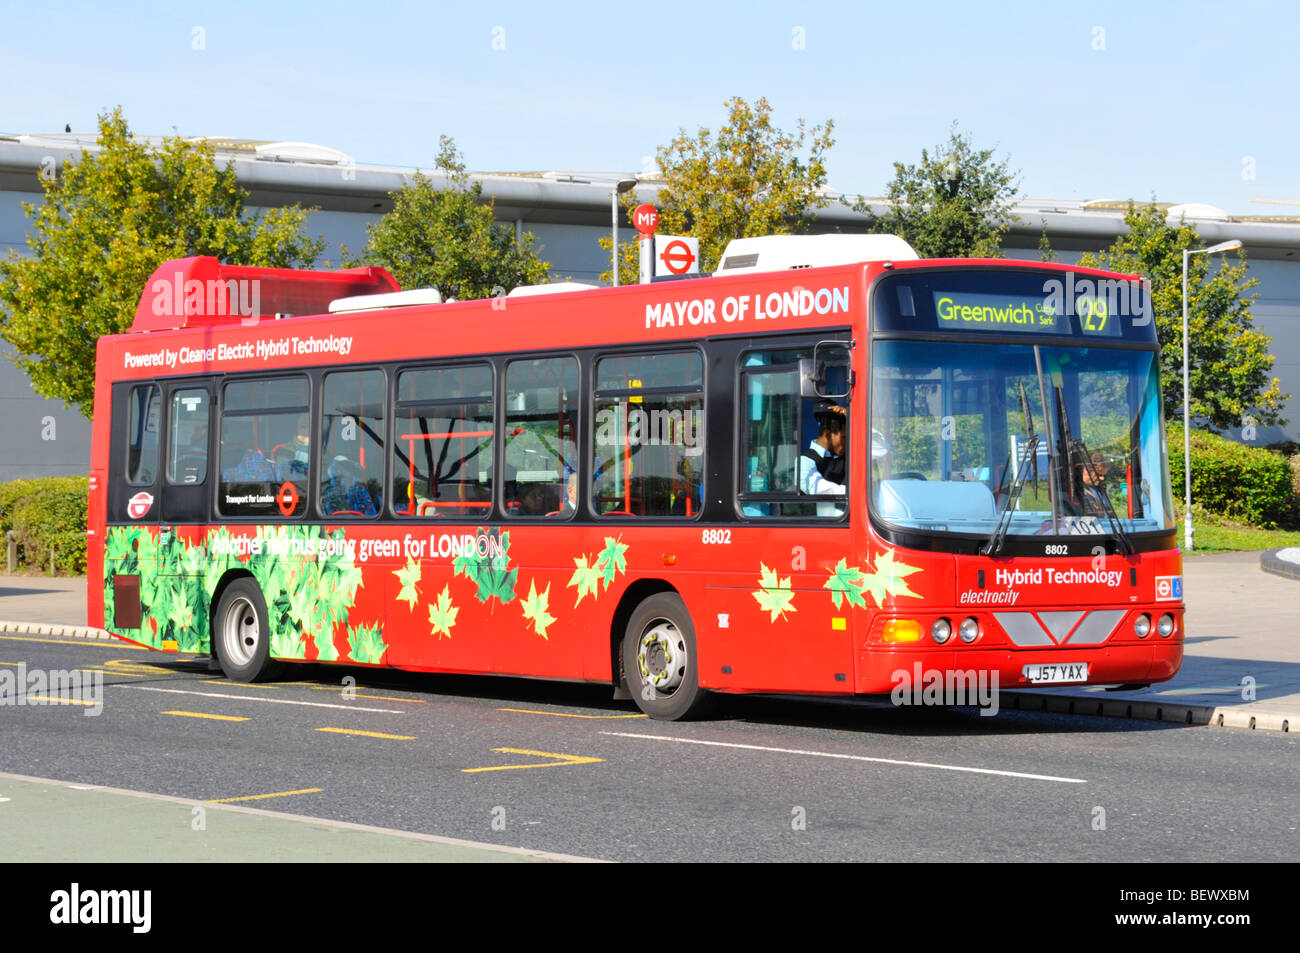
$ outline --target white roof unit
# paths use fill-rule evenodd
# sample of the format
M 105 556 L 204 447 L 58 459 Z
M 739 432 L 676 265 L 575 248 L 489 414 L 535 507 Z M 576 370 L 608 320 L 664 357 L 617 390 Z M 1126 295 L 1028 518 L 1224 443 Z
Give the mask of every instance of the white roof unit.
M 329 312 L 334 313 L 383 309 L 425 304 L 439 304 L 443 302 L 440 292 L 435 288 L 425 288 L 396 292 L 355 296 L 336 299 L 329 304 Z
M 519 286 L 509 292 L 507 298 L 598 289 L 602 286 L 568 281 L 554 283 Z
M 919 256 L 906 241 L 895 235 L 873 234 L 867 235 L 827 234 L 816 235 L 770 236 L 736 239 L 729 242 L 715 275 L 724 276 L 876 261 L 916 260 Z

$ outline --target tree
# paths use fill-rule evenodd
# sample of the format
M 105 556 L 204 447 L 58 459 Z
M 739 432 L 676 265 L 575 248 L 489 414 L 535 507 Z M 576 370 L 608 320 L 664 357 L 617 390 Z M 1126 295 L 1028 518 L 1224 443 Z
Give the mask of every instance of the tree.
M 409 184 L 391 194 L 395 207 L 368 229 L 368 241 L 359 263 L 386 267 L 404 288 L 436 287 L 444 297 L 461 300 L 497 296 L 519 285 L 544 283 L 548 276 L 549 264 L 541 260 L 533 249 L 534 236 L 527 232 L 517 241 L 513 228 L 495 221 L 492 202 L 482 200 L 482 184 L 470 181 L 462 158 L 450 136 L 441 136 L 437 167 L 446 173 L 451 188 L 436 189 L 431 179 L 417 171 Z
M 28 240 L 31 257 L 12 255 L 0 264 L 0 335 L 15 349 L 15 360 L 41 395 L 79 404 L 86 417 L 92 417 L 96 339 L 103 335 L 122 333 L 130 326 L 149 275 L 167 259 L 204 255 L 216 256 L 224 262 L 279 267 L 311 266 L 320 255 L 324 242 L 304 236 L 307 211 L 297 207 L 271 210 L 262 215 L 245 213 L 246 194 L 239 188 L 232 163 L 219 170 L 210 144 L 169 137 L 157 150 L 132 137 L 120 108 L 99 117 L 98 153 L 85 153 L 44 184 L 44 201 L 39 207 L 23 204 L 33 225 Z
M 739 96 L 725 102 L 728 117 L 716 134 L 702 126 L 693 136 L 682 129 L 670 143 L 655 150 L 658 166 L 664 181 L 656 199 L 661 233 L 691 235 L 699 239 L 701 272 L 714 271 L 728 242 L 735 238 L 807 232 L 824 198 L 822 190 L 827 181 L 826 154 L 834 144 L 832 120 L 808 129 L 800 118 L 793 134 L 772 126 L 770 105 L 763 97 L 752 106 Z M 620 283 L 638 282 L 637 242 L 620 243 Z M 638 203 L 634 191 L 623 198 L 625 211 Z M 601 248 L 610 249 L 612 238 L 600 239 Z
M 1280 393 L 1279 380 L 1269 374 L 1273 361 L 1270 337 L 1254 327 L 1250 309 L 1256 295 L 1247 293 L 1258 281 L 1248 277 L 1244 253 L 1239 253 L 1235 264 L 1227 257 L 1220 260 L 1217 271 L 1207 279 L 1210 264 L 1207 255 L 1192 255 L 1188 261 L 1190 413 L 1217 431 L 1241 425 L 1247 416 L 1262 424 L 1284 424 L 1279 415 L 1289 395 Z M 1194 227 L 1183 222 L 1171 226 L 1163 210 L 1154 204 L 1139 207 L 1130 202 L 1124 219 L 1128 230 L 1105 251 L 1082 255 L 1078 264 L 1147 276 L 1151 282 L 1152 303 L 1160 346 L 1164 412 L 1167 420 L 1182 416 L 1182 251 L 1203 247 Z
M 884 214 L 876 214 L 866 198 L 859 198 L 853 209 L 868 216 L 870 231 L 900 235 L 924 258 L 1001 257 L 1001 242 L 1010 225 L 1018 219 L 1009 212 L 1019 191 L 1018 173 L 1009 172 L 1006 161 L 994 162 L 993 150 L 976 150 L 967 134 L 959 133 L 954 122 L 948 143 L 937 145 L 932 153 L 923 148 L 919 166 L 894 162 L 895 176 L 886 189 L 891 206 Z

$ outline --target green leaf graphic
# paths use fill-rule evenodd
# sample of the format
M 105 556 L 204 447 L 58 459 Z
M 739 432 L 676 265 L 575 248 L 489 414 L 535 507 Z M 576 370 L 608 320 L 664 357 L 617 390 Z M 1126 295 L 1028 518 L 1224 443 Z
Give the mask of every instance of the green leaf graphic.
M 415 605 L 419 599 L 419 593 L 418 584 L 421 578 L 421 566 L 418 561 L 409 559 L 405 567 L 393 571 L 401 584 L 401 589 L 397 597 L 397 601 L 407 601 L 409 605 L 409 610 L 413 612 Z
M 348 627 L 348 642 L 350 649 L 350 658 L 356 662 L 366 664 L 381 664 L 388 645 L 383 641 L 381 626 L 377 624 Z
M 591 594 L 594 600 L 599 594 L 599 587 L 601 579 L 601 569 L 597 566 L 588 566 L 588 558 L 585 554 L 573 558 L 576 568 L 565 588 L 577 587 L 577 597 L 574 604 L 576 608 L 586 594 Z
M 866 607 L 866 602 L 863 596 L 863 588 L 866 578 L 859 567 L 848 567 L 845 558 L 841 558 L 823 587 L 830 590 L 833 602 L 836 608 L 840 608 L 846 599 L 851 606 Z
M 770 613 L 770 621 L 775 622 L 778 617 L 785 618 L 785 613 L 797 611 L 793 604 L 794 594 L 791 589 L 791 578 L 779 579 L 775 571 L 760 563 L 761 572 L 759 582 L 760 589 L 751 593 L 758 603 L 761 609 Z
M 451 638 L 450 629 L 454 626 L 459 609 L 452 605 L 448 585 L 444 585 L 444 587 L 435 603 L 431 603 L 429 607 L 429 622 L 431 626 L 431 633 L 443 637 Z
M 522 602 L 522 606 L 524 618 L 532 622 L 535 632 L 544 638 L 548 640 L 547 629 L 556 619 L 548 611 L 549 594 L 550 584 L 539 594 L 535 589 L 535 580 L 531 580 L 528 596 Z
M 610 537 L 605 537 L 605 547 L 598 556 L 595 565 L 600 568 L 602 581 L 606 590 L 612 582 L 617 573 L 625 573 L 627 564 L 625 554 L 629 546 L 621 543 L 621 537 L 617 540 Z

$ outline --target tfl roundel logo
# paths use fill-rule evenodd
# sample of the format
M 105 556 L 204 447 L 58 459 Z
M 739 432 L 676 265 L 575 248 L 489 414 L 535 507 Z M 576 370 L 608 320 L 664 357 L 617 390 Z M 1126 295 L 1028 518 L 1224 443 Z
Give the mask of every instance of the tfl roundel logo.
M 127 507 L 127 512 L 131 519 L 141 519 L 148 513 L 152 506 L 154 499 L 152 495 L 143 491 L 136 494 L 128 500 Z

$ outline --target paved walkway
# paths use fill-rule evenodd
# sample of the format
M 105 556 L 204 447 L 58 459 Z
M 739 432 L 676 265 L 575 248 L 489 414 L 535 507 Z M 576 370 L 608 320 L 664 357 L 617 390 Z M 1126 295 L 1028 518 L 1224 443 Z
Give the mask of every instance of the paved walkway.
M 1097 687 L 1037 689 L 1006 693 L 1002 707 L 1097 714 L 1186 723 L 1275 730 L 1300 730 L 1300 580 L 1262 571 L 1259 552 L 1188 555 L 1183 565 L 1188 634 L 1183 665 L 1175 679 L 1143 690 L 1119 692 Z M 85 579 L 0 576 L 0 629 L 42 627 L 47 631 L 84 634 Z
M 119 862 L 146 860 L 160 862 L 496 862 L 581 861 L 585 858 L 447 838 L 232 805 L 189 800 L 141 792 L 0 773 L 0 859 L 9 862 Z

